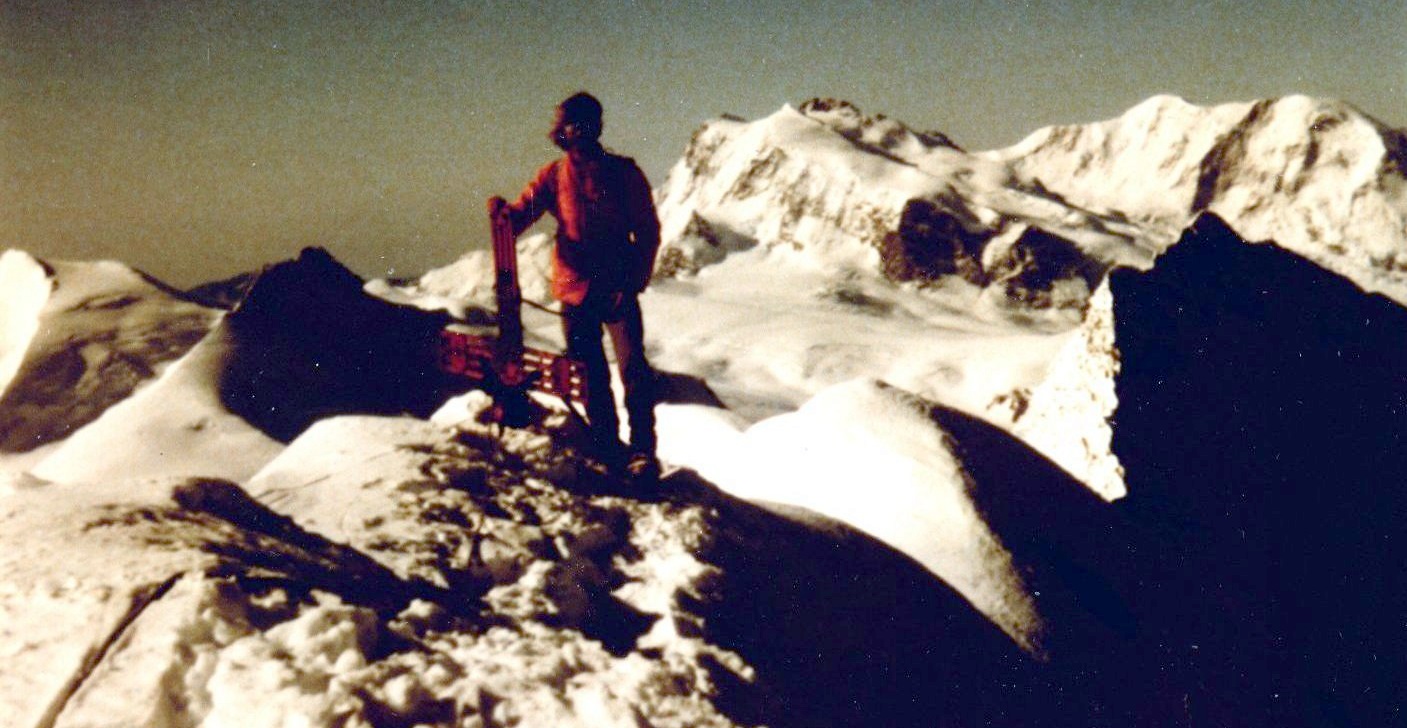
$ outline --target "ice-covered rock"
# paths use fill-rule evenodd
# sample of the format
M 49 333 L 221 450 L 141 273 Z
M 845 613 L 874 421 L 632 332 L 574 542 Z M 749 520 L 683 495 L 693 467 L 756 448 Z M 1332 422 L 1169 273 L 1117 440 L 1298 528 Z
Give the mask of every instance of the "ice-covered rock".
M 1058 464 L 1106 500 L 1115 500 L 1127 494 L 1121 465 L 1110 449 L 1112 433 L 1111 419 L 1117 405 L 1114 382 L 1119 369 L 1119 354 L 1114 337 L 1114 302 L 1106 282 L 1091 295 L 1085 319 L 1055 356 L 1044 379 L 1035 388 L 1014 390 L 1001 396 L 992 404 L 1011 408 L 1013 433 Z

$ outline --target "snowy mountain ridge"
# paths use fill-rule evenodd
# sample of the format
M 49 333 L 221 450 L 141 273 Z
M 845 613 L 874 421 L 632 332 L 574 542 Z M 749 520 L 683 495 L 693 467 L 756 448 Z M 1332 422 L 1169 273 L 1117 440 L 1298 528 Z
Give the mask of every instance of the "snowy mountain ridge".
M 0 255 L 0 288 L 6 292 L 0 303 L 0 450 L 27 454 L 64 439 L 124 399 L 196 343 L 218 317 L 218 312 L 183 300 L 139 272 L 118 262 L 45 262 L 15 249 Z
M 1172 96 L 1156 96 L 1117 118 L 1102 123 L 1044 128 L 1014 146 L 982 155 L 1009 164 L 1020 180 L 1046 188 L 1077 205 L 1138 220 L 1148 236 L 1166 246 L 1201 212 L 1215 212 L 1248 240 L 1270 240 L 1358 283 L 1362 287 L 1407 303 L 1407 130 L 1393 129 L 1340 101 L 1295 96 L 1202 108 Z
M 936 228 L 912 244 L 940 249 L 934 271 L 924 270 L 926 279 L 957 271 L 979 285 L 1017 270 L 1024 236 L 1036 228 L 1059 238 L 1066 247 L 1092 252 L 1103 264 L 1149 265 L 1152 251 L 1140 250 L 1135 240 L 1137 229 L 1114 216 L 1100 218 L 1060 202 L 1038 188 L 1022 188 L 1005 165 L 965 153 L 932 133 L 916 134 L 894 121 L 869 119 L 844 102 L 811 101 L 797 109 L 787 105 L 769 117 L 750 123 L 727 119 L 711 122 L 697 131 L 683 157 L 657 191 L 664 241 L 661 274 L 693 273 L 733 253 L 755 247 L 798 251 L 819 268 L 874 276 L 904 255 L 909 229 Z M 911 225 L 911 209 L 931 220 Z M 1049 289 L 1049 280 L 1035 287 Z
M 986 286 L 1071 246 L 1099 266 L 1147 267 L 1201 211 L 1215 212 L 1250 240 L 1272 240 L 1373 290 L 1407 300 L 1407 132 L 1391 129 L 1344 103 L 1298 96 L 1203 108 L 1171 96 L 1157 96 L 1106 122 L 1046 128 L 1007 149 L 968 154 L 935 133 L 916 134 L 897 121 L 866 117 L 848 102 L 814 100 L 750 123 L 726 118 L 703 125 L 657 192 L 666 243 L 661 273 L 691 273 L 751 246 L 805 248 L 821 266 L 838 270 L 894 273 L 893 257 L 935 256 L 940 260 L 920 261 L 921 279 L 954 274 Z M 1069 262 L 1035 280 L 1035 289 L 1050 288 L 1050 278 L 1072 278 Z M 1033 230 L 1047 235 L 1044 247 L 1029 238 Z M 1098 278 L 1086 274 L 1086 296 Z
M 868 116 L 852 103 L 843 100 L 812 98 L 797 108 L 800 113 L 825 124 L 856 144 L 865 145 L 882 153 L 892 154 L 902 160 L 920 156 L 936 147 L 945 147 L 961 151 L 954 142 L 940 131 L 917 132 L 901 122 L 882 115 Z

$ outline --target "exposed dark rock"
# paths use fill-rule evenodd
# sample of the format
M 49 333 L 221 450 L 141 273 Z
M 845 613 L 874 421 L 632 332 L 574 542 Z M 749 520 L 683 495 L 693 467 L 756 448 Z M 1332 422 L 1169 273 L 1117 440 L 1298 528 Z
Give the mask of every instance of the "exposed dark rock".
M 1268 118 L 1268 113 L 1276 103 L 1276 99 L 1264 99 L 1255 103 L 1241 121 L 1220 138 L 1200 163 L 1196 192 L 1189 211 L 1194 214 L 1205 210 L 1227 189 L 1229 173 L 1234 172 L 1234 166 L 1247 156 L 1246 145 Z
M 1383 140 L 1385 151 L 1382 166 L 1384 172 L 1393 173 L 1402 177 L 1407 177 L 1407 129 L 1396 129 L 1383 132 Z
M 797 109 L 804 114 L 838 112 L 854 120 L 855 125 L 851 127 L 837 128 L 836 131 L 861 148 L 906 164 L 903 160 L 892 157 L 889 151 L 905 137 L 911 137 L 927 148 L 944 147 L 962 151 L 946 134 L 938 131 L 917 132 L 901 122 L 891 120 L 883 114 L 867 116 L 851 102 L 829 98 L 812 98 L 802 103 Z M 877 143 L 868 143 L 861 137 L 865 131 L 881 125 L 886 128 Z
M 974 283 L 984 284 L 988 281 L 980 262 L 982 249 L 992 236 L 990 232 L 980 229 L 974 232 L 958 215 L 927 199 L 917 198 L 907 201 L 902 212 L 898 230 L 887 234 L 881 244 L 881 256 L 884 273 L 891 279 L 899 282 L 914 281 L 932 281 L 947 275 L 958 275 Z
M 1401 723 L 1407 698 L 1407 632 L 1401 626 L 1407 607 L 1407 573 L 1402 569 L 1407 533 L 1407 451 L 1402 438 L 1407 417 L 1407 311 L 1273 245 L 1246 245 L 1222 220 L 1204 214 L 1148 274 L 1121 270 L 1112 275 L 1117 341 L 1121 356 L 1112 447 L 1127 470 L 1126 513 L 1162 532 L 1162 548 L 1148 573 L 1180 634 L 1167 645 L 1174 669 L 1200 671 L 1205 687 L 1187 698 L 1188 723 L 1197 725 L 1385 725 Z
M 1093 291 L 1106 272 L 1106 266 L 1085 255 L 1073 242 L 1037 227 L 1030 227 L 1023 232 L 1016 242 L 994 260 L 987 262 L 986 273 L 993 281 L 999 281 L 1010 298 L 1031 305 L 1046 307 L 1053 305 L 1052 287 L 1060 280 L 1079 279 L 1085 284 L 1086 290 Z
M 704 379 L 694 376 L 661 370 L 656 372 L 656 380 L 655 384 L 657 401 L 663 403 L 703 405 L 722 409 L 727 407 Z
M 222 375 L 221 394 L 226 406 L 272 437 L 287 442 L 319 418 L 345 413 L 429 415 L 450 394 L 449 384 L 436 368 L 437 333 L 451 320 L 447 315 L 392 304 L 365 294 L 362 280 L 321 249 L 308 248 L 296 260 L 271 266 L 261 273 L 225 323 L 234 342 L 234 357 Z
M 847 101 L 831 98 L 826 98 L 814 97 L 802 103 L 798 108 L 803 113 L 814 112 L 828 112 L 840 109 L 847 110 L 857 116 L 861 115 L 859 109 L 853 104 Z
M 674 277 L 679 275 L 696 273 L 703 267 L 722 260 L 726 253 L 725 247 L 714 227 L 695 212 L 690 215 L 689 221 L 679 236 L 679 241 L 664 248 L 661 252 L 654 274 L 659 277 Z

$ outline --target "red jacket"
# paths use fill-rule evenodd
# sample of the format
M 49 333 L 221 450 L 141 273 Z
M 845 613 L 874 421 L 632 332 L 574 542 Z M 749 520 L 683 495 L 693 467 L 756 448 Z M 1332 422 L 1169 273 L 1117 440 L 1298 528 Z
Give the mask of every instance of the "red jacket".
M 554 249 L 552 291 L 556 299 L 577 306 L 589 292 L 638 294 L 648 284 L 659 245 L 659 224 L 647 178 L 632 159 L 603 151 L 576 161 L 567 155 L 544 166 L 508 210 L 516 235 L 549 212 L 559 221 Z

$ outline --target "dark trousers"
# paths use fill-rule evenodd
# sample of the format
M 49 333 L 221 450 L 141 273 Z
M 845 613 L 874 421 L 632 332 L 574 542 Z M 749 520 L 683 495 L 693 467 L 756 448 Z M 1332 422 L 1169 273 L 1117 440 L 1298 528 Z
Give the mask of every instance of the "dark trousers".
M 654 373 L 645 356 L 642 317 L 638 296 L 628 294 L 617 296 L 595 296 L 590 294 L 580 305 L 563 304 L 563 328 L 568 354 L 584 363 L 587 371 L 588 415 L 592 437 L 599 448 L 619 448 L 619 423 L 610 384 L 610 373 L 602 341 L 603 328 L 611 338 L 625 392 L 625 403 L 630 429 L 630 450 L 654 455 L 656 447 Z

